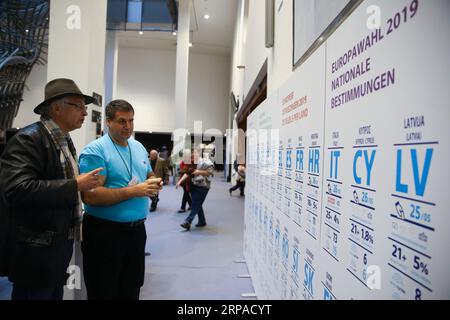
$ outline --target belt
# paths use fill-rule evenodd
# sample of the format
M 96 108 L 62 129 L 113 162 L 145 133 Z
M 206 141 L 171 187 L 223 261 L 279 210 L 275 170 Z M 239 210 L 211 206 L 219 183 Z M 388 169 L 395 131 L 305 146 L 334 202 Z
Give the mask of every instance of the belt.
M 121 227 L 132 228 L 140 226 L 144 224 L 146 220 L 145 218 L 143 219 L 138 220 L 129 222 L 120 222 L 99 218 L 94 216 L 86 213 L 84 216 L 84 219 L 87 219 L 97 223 L 105 224 L 113 226 Z

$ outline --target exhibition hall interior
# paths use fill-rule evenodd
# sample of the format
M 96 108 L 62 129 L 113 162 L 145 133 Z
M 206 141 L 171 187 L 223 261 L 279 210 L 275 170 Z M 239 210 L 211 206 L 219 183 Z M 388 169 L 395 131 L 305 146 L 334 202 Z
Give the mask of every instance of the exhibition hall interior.
M 446 120 L 450 118 L 450 0 L 1 0 L 0 5 L 0 300 L 207 300 L 259 305 L 248 313 L 271 314 L 258 300 L 450 300 L 448 233 L 450 198 L 444 184 L 449 180 L 450 130 Z M 198 309 L 198 314 L 209 315 L 208 309 Z M 196 314 L 186 307 L 180 314 Z

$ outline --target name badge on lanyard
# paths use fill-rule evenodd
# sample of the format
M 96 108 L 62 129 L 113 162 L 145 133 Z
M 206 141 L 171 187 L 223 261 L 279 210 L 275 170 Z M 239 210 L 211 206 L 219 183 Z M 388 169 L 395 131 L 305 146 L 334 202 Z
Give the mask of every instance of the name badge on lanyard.
M 129 180 L 128 186 L 134 186 L 138 184 L 138 180 L 137 177 L 134 176 L 130 181 Z
M 111 137 L 112 136 L 109 136 L 113 145 L 121 159 L 129 175 L 131 180 L 128 182 L 128 186 L 134 186 L 138 184 L 138 180 L 136 176 L 133 176 L 133 170 L 132 157 L 132 153 L 131 148 L 129 142 L 128 145 L 128 149 L 130 158 L 129 161 L 130 168 L 128 168 L 127 164 L 124 158 L 119 150 Z

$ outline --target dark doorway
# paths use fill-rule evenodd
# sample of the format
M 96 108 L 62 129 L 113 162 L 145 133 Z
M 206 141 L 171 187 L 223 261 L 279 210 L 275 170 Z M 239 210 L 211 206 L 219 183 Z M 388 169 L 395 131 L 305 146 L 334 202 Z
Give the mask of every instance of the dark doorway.
M 220 154 L 217 149 L 220 145 L 219 143 L 215 143 L 215 137 L 213 138 L 208 136 L 202 135 L 201 136 L 197 135 L 191 135 L 191 144 L 192 148 L 196 148 L 196 142 L 200 142 L 205 145 L 212 143 L 215 145 L 215 151 L 214 155 L 213 155 L 215 159 L 214 164 L 216 172 L 217 171 L 224 171 L 224 166 L 226 159 L 226 137 L 222 135 L 221 141 L 222 139 L 221 145 L 222 143 L 222 160 L 218 159 L 218 158 Z
M 168 155 L 170 155 L 173 148 L 172 133 L 159 133 L 139 132 L 135 132 L 135 139 L 143 144 L 146 149 L 150 150 L 154 149 L 158 151 L 162 151 L 163 147 L 166 147 L 168 151 Z
M 135 139 L 143 144 L 146 149 L 149 150 L 154 149 L 160 152 L 163 150 L 163 147 L 167 147 L 169 157 L 171 155 L 173 148 L 172 133 L 163 133 L 135 132 Z M 214 168 L 218 171 L 223 171 L 226 152 L 226 139 L 224 136 L 222 139 L 223 153 L 222 151 L 223 158 L 221 162 L 217 161 Z M 197 140 L 204 144 L 211 143 L 211 138 L 203 136 L 199 137 L 197 135 Z M 194 139 L 194 135 L 191 135 L 191 145 L 193 148 L 195 143 Z

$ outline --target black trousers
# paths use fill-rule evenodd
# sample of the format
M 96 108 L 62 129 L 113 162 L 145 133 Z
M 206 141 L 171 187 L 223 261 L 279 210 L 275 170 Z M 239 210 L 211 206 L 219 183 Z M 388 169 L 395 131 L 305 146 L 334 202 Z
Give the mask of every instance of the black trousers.
M 159 201 L 159 193 L 150 198 L 151 200 L 151 208 L 156 209 L 157 207 L 157 205 Z
M 63 286 L 55 288 L 37 288 L 23 287 L 13 284 L 13 288 L 11 296 L 11 300 L 63 300 L 63 292 L 64 294 Z
M 182 210 L 186 210 L 186 204 L 190 204 L 189 205 L 190 208 L 192 205 L 192 201 L 191 196 L 189 191 L 187 191 L 187 187 L 186 184 L 182 184 L 183 191 L 183 195 L 181 207 Z
M 13 283 L 13 288 L 11 296 L 11 300 L 63 300 L 64 289 L 63 285 L 56 287 L 47 288 L 29 287 Z M 74 240 L 67 240 L 67 241 L 64 247 L 64 256 L 65 262 L 64 266 L 67 268 L 69 265 L 73 254 Z
M 231 192 L 237 190 L 239 187 L 240 191 L 240 195 L 244 195 L 245 183 L 246 182 L 237 181 L 237 184 L 233 187 L 229 189 Z
M 139 300 L 140 289 L 144 282 L 145 264 L 145 255 L 146 233 L 143 221 L 132 223 L 120 223 L 97 218 L 86 214 L 83 221 L 83 239 L 82 246 L 83 258 L 84 278 L 87 290 L 88 300 Z

